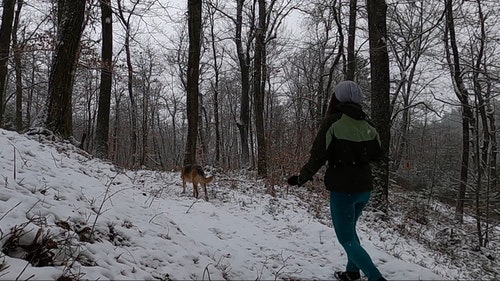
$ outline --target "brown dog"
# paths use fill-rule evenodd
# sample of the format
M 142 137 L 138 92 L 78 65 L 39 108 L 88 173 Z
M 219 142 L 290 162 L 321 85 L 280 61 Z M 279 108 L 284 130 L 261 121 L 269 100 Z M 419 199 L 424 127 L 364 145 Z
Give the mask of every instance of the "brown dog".
M 183 190 L 182 194 L 186 192 L 186 182 L 191 182 L 193 185 L 193 196 L 197 199 L 199 195 L 198 188 L 198 184 L 201 184 L 203 187 L 205 195 L 205 200 L 208 201 L 207 186 L 213 180 L 214 176 L 205 177 L 205 174 L 202 167 L 198 165 L 192 165 L 190 164 L 183 167 L 181 171 L 181 176 L 183 183 Z

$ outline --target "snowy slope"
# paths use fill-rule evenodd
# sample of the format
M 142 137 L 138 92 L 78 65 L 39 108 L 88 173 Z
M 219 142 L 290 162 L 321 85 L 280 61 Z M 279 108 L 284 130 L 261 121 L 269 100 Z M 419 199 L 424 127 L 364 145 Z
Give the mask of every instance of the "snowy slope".
M 266 195 L 262 184 L 244 177 L 219 174 L 210 186 L 210 201 L 196 200 L 187 194 L 181 194 L 181 181 L 178 173 L 143 170 L 126 171 L 94 158 L 66 143 L 54 143 L 38 136 L 27 136 L 0 129 L 0 171 L 3 185 L 0 189 L 0 242 L 3 251 L 0 258 L 0 280 L 54 280 L 62 276 L 78 280 L 143 280 L 147 279 L 176 280 L 221 280 L 333 279 L 333 271 L 344 269 L 346 257 L 330 225 L 312 215 L 304 202 L 293 195 L 279 192 L 276 198 Z M 432 280 L 455 279 L 456 269 L 436 265 L 430 254 L 417 244 L 405 244 L 408 250 L 401 253 L 400 259 L 388 254 L 386 249 L 394 246 L 399 238 L 360 224 L 360 239 L 388 280 Z M 35 267 L 23 259 L 27 254 L 43 266 Z

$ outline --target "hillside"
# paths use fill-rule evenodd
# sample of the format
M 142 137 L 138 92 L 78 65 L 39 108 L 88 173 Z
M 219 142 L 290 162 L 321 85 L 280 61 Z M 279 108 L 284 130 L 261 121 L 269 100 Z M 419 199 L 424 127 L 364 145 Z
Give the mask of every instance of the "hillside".
M 5 280 L 152 280 L 244 280 L 319 280 L 332 279 L 334 270 L 343 270 L 346 258 L 329 223 L 328 209 L 324 208 L 324 218 L 313 215 L 308 204 L 293 193 L 308 191 L 304 189 L 287 193 L 278 187 L 277 197 L 266 195 L 264 185 L 248 176 L 215 173 L 216 181 L 209 186 L 210 201 L 192 199 L 190 185 L 187 194 L 181 194 L 181 181 L 178 173 L 146 170 L 131 171 L 118 168 L 107 162 L 96 159 L 65 142 L 55 142 L 39 135 L 28 136 L 0 129 L 0 169 L 3 185 L 0 189 L 0 279 Z M 360 221 L 360 239 L 388 280 L 422 280 L 467 279 L 476 268 L 464 268 L 448 261 L 415 240 L 403 237 L 387 223 L 378 223 L 376 214 L 368 214 Z M 498 270 L 498 264 L 491 265 Z

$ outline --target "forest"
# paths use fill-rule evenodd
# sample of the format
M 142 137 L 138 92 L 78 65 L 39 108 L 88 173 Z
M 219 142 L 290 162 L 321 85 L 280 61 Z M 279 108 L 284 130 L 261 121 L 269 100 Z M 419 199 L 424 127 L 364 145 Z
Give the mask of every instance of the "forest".
M 298 171 L 305 161 L 335 84 L 346 79 L 358 82 L 366 94 L 364 107 L 380 134 L 388 159 L 375 167 L 376 179 L 375 208 L 387 213 L 392 187 L 419 193 L 423 210 L 432 198 L 454 206 L 456 223 L 463 223 L 465 213 L 475 219 L 474 243 L 479 248 L 488 246 L 492 229 L 499 225 L 500 189 L 498 179 L 498 96 L 500 89 L 500 22 L 498 0 L 343 1 L 337 0 L 194 0 L 178 1 L 156 0 L 4 0 L 1 11 L 0 44 L 0 127 L 28 134 L 52 134 L 58 138 L 70 140 L 91 154 L 128 169 L 175 170 L 187 163 L 196 163 L 222 170 L 246 170 L 265 180 L 271 190 L 285 183 L 286 177 Z M 324 192 L 319 174 L 311 188 Z

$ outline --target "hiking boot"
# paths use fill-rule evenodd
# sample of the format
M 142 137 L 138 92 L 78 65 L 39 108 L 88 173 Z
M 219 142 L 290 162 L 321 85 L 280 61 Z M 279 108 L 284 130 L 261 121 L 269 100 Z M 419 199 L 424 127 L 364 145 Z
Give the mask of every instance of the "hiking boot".
M 361 277 L 360 273 L 358 272 L 344 271 L 346 272 L 337 271 L 334 273 L 334 277 L 338 279 L 336 280 L 343 281 L 352 281 L 359 280 Z

